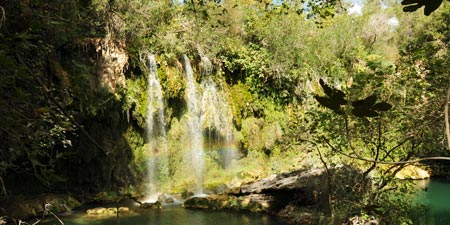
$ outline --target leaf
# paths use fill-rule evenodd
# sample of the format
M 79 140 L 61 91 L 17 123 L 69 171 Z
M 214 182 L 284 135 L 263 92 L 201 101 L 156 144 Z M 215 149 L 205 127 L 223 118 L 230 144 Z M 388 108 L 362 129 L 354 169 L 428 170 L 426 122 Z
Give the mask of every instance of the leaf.
M 324 91 L 325 94 L 330 97 L 333 95 L 333 91 L 331 87 L 326 84 L 323 80 L 324 79 L 320 79 L 319 82 L 319 83 Z
M 379 116 L 379 113 L 371 109 L 359 108 L 354 108 L 352 111 L 353 115 L 357 116 L 358 117 L 374 117 Z
M 355 101 L 352 102 L 352 104 L 355 108 L 359 108 L 368 109 L 372 107 L 375 103 L 377 99 L 377 97 L 374 93 L 374 95 L 369 96 L 364 99 Z
M 438 8 L 439 8 L 442 3 L 442 0 L 405 0 L 400 3 L 405 6 L 403 9 L 404 12 L 413 12 L 419 9 L 420 7 L 425 6 L 424 13 L 427 17 L 428 16 Z
M 347 104 L 347 101 L 345 100 L 345 96 L 344 92 L 340 91 L 342 90 L 335 89 L 335 94 L 334 92 L 333 100 L 337 102 L 339 105 L 343 105 Z
M 334 111 L 336 113 L 341 114 L 344 112 L 341 109 L 341 105 L 331 99 L 327 97 L 324 97 L 315 95 L 314 97 L 319 103 L 321 105 L 325 107 Z
M 442 0 L 430 0 L 426 2 L 424 11 L 424 15 L 428 16 L 433 12 L 439 8 L 439 7 L 442 3 Z
M 376 104 L 371 108 L 378 111 L 387 111 L 391 109 L 392 107 L 392 105 L 386 102 L 381 102 Z
M 403 8 L 403 12 L 413 12 L 419 9 L 422 5 L 418 5 L 417 4 L 413 5 L 406 6 Z
M 324 91 L 325 94 L 334 102 L 339 105 L 344 105 L 348 102 L 345 99 L 345 95 L 342 91 L 331 87 L 326 84 L 323 80 L 324 79 L 320 79 L 319 82 Z

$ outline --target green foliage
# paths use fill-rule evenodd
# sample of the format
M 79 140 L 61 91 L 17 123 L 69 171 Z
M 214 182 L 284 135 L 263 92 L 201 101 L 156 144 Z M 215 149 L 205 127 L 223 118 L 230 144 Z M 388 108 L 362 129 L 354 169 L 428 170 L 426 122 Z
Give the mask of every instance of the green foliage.
M 249 90 L 249 87 L 239 82 L 238 84 L 231 86 L 230 91 L 230 99 L 233 101 L 231 105 L 232 105 L 233 114 L 236 125 L 236 126 L 241 127 L 242 123 L 242 118 L 245 118 L 249 116 L 253 115 L 252 104 L 251 104 L 253 101 L 253 97 Z
M 127 79 L 127 87 L 126 94 L 124 100 L 123 110 L 127 113 L 128 117 L 132 116 L 133 119 L 137 121 L 138 125 L 143 128 L 145 127 L 145 121 L 147 110 L 147 92 L 141 90 L 146 90 L 146 80 L 144 76 L 141 76 L 135 79 Z
M 395 185 L 396 187 L 393 191 L 387 192 L 380 194 L 377 204 L 379 205 L 373 207 L 374 213 L 375 213 L 381 216 L 384 223 L 389 224 L 420 224 L 421 219 L 425 216 L 426 211 L 423 205 L 419 204 L 416 199 L 417 199 L 417 192 L 416 188 L 412 182 L 408 181 L 395 181 L 390 185 Z
M 133 154 L 132 163 L 129 165 L 133 174 L 133 178 L 134 177 L 140 180 L 139 184 L 145 180 L 143 179 L 147 173 L 147 161 L 146 161 L 148 157 L 146 154 L 146 149 L 144 143 L 144 139 L 142 134 L 132 127 L 129 127 L 127 131 L 125 133 L 125 140 L 126 138 L 128 144 L 132 150 Z

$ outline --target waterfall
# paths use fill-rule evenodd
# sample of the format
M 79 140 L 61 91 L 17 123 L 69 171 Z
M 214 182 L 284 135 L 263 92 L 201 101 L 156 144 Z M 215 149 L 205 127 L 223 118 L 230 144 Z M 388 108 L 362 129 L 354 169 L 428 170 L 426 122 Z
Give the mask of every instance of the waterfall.
M 195 176 L 195 194 L 203 194 L 203 179 L 205 167 L 204 151 L 203 146 L 202 125 L 201 125 L 199 97 L 193 72 L 189 59 L 186 55 L 183 55 L 185 66 L 185 70 L 187 79 L 186 90 L 186 99 L 188 111 L 188 130 L 190 138 L 190 143 L 189 156 L 194 176 Z
M 164 105 L 163 102 L 162 89 L 158 77 L 156 60 L 154 55 L 148 53 L 147 57 L 148 67 L 148 91 L 146 123 L 146 131 L 148 146 L 147 150 L 149 159 L 147 163 L 148 169 L 148 184 L 149 186 L 147 192 L 148 197 L 155 198 L 159 191 L 158 187 L 160 183 L 160 178 L 168 178 L 168 151 L 165 127 Z
M 235 151 L 233 144 L 232 113 L 225 98 L 225 94 L 223 92 L 219 92 L 216 84 L 210 77 L 206 82 L 202 83 L 203 90 L 201 118 L 202 126 L 207 130 L 209 150 L 210 149 L 218 150 L 220 154 L 222 163 L 224 168 L 228 168 L 235 157 Z

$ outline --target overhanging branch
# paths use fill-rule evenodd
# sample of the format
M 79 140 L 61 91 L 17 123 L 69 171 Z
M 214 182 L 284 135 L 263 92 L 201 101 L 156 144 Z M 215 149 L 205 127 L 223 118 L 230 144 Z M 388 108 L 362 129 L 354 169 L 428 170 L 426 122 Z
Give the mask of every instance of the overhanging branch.
M 446 102 L 445 101 L 444 114 L 445 124 L 446 130 L 445 128 L 446 135 L 448 147 L 449 151 L 450 149 L 450 130 L 449 119 L 448 106 L 450 102 L 450 85 L 447 91 Z

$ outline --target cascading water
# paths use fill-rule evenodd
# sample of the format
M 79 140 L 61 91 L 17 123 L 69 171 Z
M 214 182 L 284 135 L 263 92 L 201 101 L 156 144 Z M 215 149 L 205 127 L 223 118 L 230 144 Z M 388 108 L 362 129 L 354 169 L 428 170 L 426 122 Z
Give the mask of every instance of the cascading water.
M 202 84 L 203 89 L 201 118 L 202 126 L 207 130 L 208 140 L 208 147 L 211 149 L 218 150 L 222 160 L 221 160 L 224 168 L 228 168 L 235 157 L 235 150 L 233 146 L 232 114 L 227 102 L 224 94 L 218 91 L 217 86 L 211 78 Z
M 200 116 L 200 107 L 196 84 L 194 77 L 193 71 L 191 66 L 189 58 L 185 55 L 183 55 L 185 66 L 185 70 L 187 79 L 186 90 L 186 97 L 188 112 L 188 129 L 190 141 L 190 147 L 189 156 L 192 168 L 195 178 L 195 194 L 203 194 L 203 179 L 205 167 L 204 151 L 203 146 L 202 128 Z
M 165 127 L 164 105 L 163 102 L 162 89 L 158 79 L 156 59 L 154 55 L 148 53 L 147 57 L 148 69 L 148 93 L 147 107 L 146 128 L 148 147 L 148 156 L 149 158 L 147 163 L 148 169 L 148 185 L 147 196 L 153 200 L 157 195 L 159 191 L 158 187 L 161 181 L 160 178 L 168 176 L 168 155 L 166 134 Z

